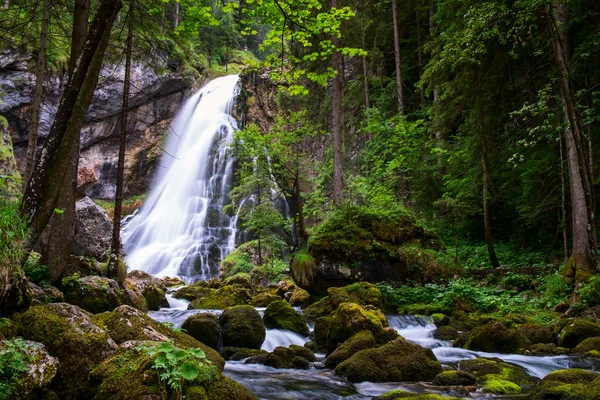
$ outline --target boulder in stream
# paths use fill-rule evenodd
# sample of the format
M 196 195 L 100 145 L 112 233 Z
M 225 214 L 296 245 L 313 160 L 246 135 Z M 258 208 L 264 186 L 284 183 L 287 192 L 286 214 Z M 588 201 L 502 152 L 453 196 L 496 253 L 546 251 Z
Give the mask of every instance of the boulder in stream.
M 465 344 L 464 348 L 471 350 L 482 351 L 493 353 L 515 353 L 528 347 L 531 344 L 518 328 L 506 326 L 499 322 L 494 320 L 482 326 L 477 327 L 471 331 Z
M 220 321 L 224 346 L 240 347 L 254 349 L 260 349 L 266 337 L 266 330 L 261 317 L 254 307 L 247 305 L 239 305 L 227 309 L 220 315 Z
M 272 353 L 260 354 L 249 357 L 246 361 L 247 364 L 257 363 L 279 369 L 291 368 L 300 369 L 307 369 L 310 367 L 310 363 L 317 360 L 313 352 L 305 347 L 294 345 L 287 347 L 276 347 Z
M 221 334 L 221 329 L 218 315 L 211 313 L 199 313 L 189 317 L 183 322 L 182 327 L 188 334 L 197 340 L 214 349 L 217 349 Z
M 471 374 L 477 378 L 477 383 L 481 385 L 486 385 L 491 380 L 500 380 L 510 382 L 522 388 L 527 388 L 531 387 L 537 383 L 539 379 L 529 375 L 523 367 L 504 362 L 497 358 L 475 358 L 477 359 L 462 360 L 459 364 L 460 370 Z M 513 385 L 503 385 L 508 387 Z M 493 392 L 492 393 L 500 394 L 501 393 Z
M 574 319 L 567 323 L 560 332 L 560 347 L 574 348 L 583 341 L 588 338 L 600 336 L 600 326 L 584 319 Z
M 433 381 L 432 384 L 436 386 L 468 386 L 475 385 L 478 379 L 473 375 L 464 371 L 444 371 L 436 376 Z
M 283 329 L 298 333 L 303 336 L 308 336 L 309 330 L 306 324 L 306 319 L 295 311 L 289 303 L 283 300 L 279 300 L 270 303 L 266 309 L 263 318 L 264 323 L 267 328 L 278 329 Z
M 93 276 L 80 277 L 76 274 L 66 277 L 62 279 L 61 286 L 63 290 L 65 301 L 69 303 L 74 304 L 94 314 L 113 310 L 121 305 L 130 303 L 129 296 L 119 286 L 117 281 L 105 277 Z
M 531 396 L 531 400 L 600 400 L 600 375 L 594 372 L 580 369 L 569 369 L 567 370 L 560 370 L 554 371 L 544 377 L 534 390 Z
M 368 330 L 364 330 L 354 335 L 347 340 L 328 356 L 325 361 L 326 366 L 333 369 L 338 365 L 359 351 L 375 347 L 376 346 L 376 342 L 372 332 Z

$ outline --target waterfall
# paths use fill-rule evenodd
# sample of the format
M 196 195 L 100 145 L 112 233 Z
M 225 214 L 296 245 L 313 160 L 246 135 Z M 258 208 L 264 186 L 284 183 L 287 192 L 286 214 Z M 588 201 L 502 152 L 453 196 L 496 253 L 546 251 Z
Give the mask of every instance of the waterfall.
M 222 207 L 228 203 L 234 162 L 228 151 L 237 127 L 236 121 L 231 115 L 236 97 L 240 91 L 239 76 L 226 76 L 211 81 L 187 100 L 172 123 L 159 170 L 147 199 L 140 211 L 125 222 L 122 232 L 126 261 L 130 269 L 139 269 L 158 277 L 179 276 L 188 283 L 218 275 L 220 260 L 235 249 L 237 229 L 237 216 L 225 215 Z

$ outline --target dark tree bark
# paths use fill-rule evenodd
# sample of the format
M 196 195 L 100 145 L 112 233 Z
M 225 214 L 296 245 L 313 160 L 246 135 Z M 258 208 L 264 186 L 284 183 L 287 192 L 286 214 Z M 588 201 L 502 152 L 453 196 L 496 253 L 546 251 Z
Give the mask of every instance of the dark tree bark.
M 577 96 L 572 83 L 569 63 L 572 56 L 572 46 L 566 29 L 567 23 L 566 9 L 562 0 L 554 0 L 549 10 L 552 27 L 552 44 L 561 87 L 563 109 L 568 125 L 565 135 L 571 202 L 572 239 L 573 243 L 572 254 L 564 274 L 575 283 L 582 283 L 595 273 L 596 257 L 596 232 L 594 211 L 593 188 L 589 166 L 588 156 L 585 150 L 583 130 L 580 116 L 577 107 Z
M 39 122 L 43 97 L 43 85 L 45 77 L 47 42 L 50 16 L 50 12 L 52 5 L 50 0 L 43 0 L 43 10 L 39 52 L 36 67 L 36 83 L 32 108 L 32 120 L 29 133 L 25 168 L 23 176 L 23 189 L 24 191 L 31 174 L 35 161 L 35 157 L 37 149 L 37 141 L 39 126 Z
M 417 35 L 417 43 L 418 57 L 419 77 L 421 77 L 423 73 L 423 49 L 422 40 L 421 23 L 418 8 L 415 12 L 416 19 Z M 420 106 L 424 108 L 425 102 L 425 97 L 424 90 L 421 86 L 419 89 L 420 95 Z
M 365 108 L 367 109 L 371 108 L 370 97 L 369 83 L 368 76 L 368 69 L 367 56 L 363 56 L 362 59 L 364 88 Z M 365 34 L 363 31 L 362 40 L 362 47 L 366 52 Z
M 90 0 L 75 0 L 74 4 L 73 25 L 73 29 L 71 37 L 71 56 L 69 62 L 69 75 L 71 75 L 75 67 L 78 55 L 79 55 L 86 37 L 88 27 L 88 23 L 90 8 Z
M 175 30 L 178 28 L 179 24 L 179 16 L 180 6 L 179 1 L 175 1 L 174 20 L 174 28 Z
M 108 272 L 109 278 L 117 279 L 121 285 L 124 280 L 124 275 L 119 273 L 119 258 L 121 255 L 121 242 L 120 235 L 123 195 L 126 145 L 130 87 L 131 66 L 134 26 L 134 19 L 135 3 L 133 0 L 130 5 L 128 24 L 128 32 L 126 48 L 126 60 L 121 117 L 121 135 L 120 140 L 118 164 L 113 225 L 113 229 L 110 258 L 108 265 Z
M 440 98 L 438 88 L 434 84 L 433 91 L 434 122 L 434 133 L 437 144 L 437 146 L 441 149 L 445 148 L 445 140 L 440 126 L 439 107 Z M 439 183 L 442 184 L 445 171 L 444 161 L 441 153 L 437 152 L 437 178 Z M 433 17 L 435 10 L 435 5 L 433 1 L 430 3 L 429 14 L 429 27 L 430 31 L 433 31 L 435 27 Z M 433 54 L 431 54 L 431 58 L 433 58 Z
M 567 263 L 569 256 L 568 226 L 567 196 L 567 189 L 565 177 L 564 166 L 563 136 L 564 135 L 559 135 L 559 145 L 560 164 L 561 186 L 561 201 L 562 223 L 563 238 L 564 256 L 564 262 Z
M 492 180 L 488 157 L 488 149 L 485 128 L 485 120 L 483 94 L 483 87 L 481 67 L 478 67 L 477 75 L 478 87 L 479 118 L 480 126 L 480 137 L 482 149 L 483 185 L 483 202 L 484 220 L 485 236 L 490 260 L 493 267 L 497 269 L 500 265 L 495 252 L 492 239 L 490 209 L 490 189 L 492 184 Z
M 397 92 L 399 108 L 400 113 L 403 114 L 405 113 L 405 107 L 403 89 L 402 66 L 401 52 L 400 45 L 400 39 L 398 25 L 398 13 L 397 0 L 392 0 L 392 10 L 393 24 L 394 38 L 395 60 L 395 64 L 397 88 Z
M 120 0 L 103 0 L 99 7 L 72 73 L 63 92 L 52 127 L 46 141 L 40 158 L 37 162 L 24 194 L 19 214 L 27 219 L 30 230 L 24 245 L 24 258 L 21 263 L 25 263 L 30 251 L 47 225 L 54 211 L 70 160 L 71 150 L 79 135 L 82 124 L 96 86 L 110 34 L 110 30 L 122 4 Z
M 333 191 L 333 201 L 336 206 L 340 206 L 343 201 L 343 179 L 342 156 L 342 112 L 341 108 L 342 86 L 342 79 L 341 75 L 342 71 L 341 56 L 337 49 L 340 43 L 338 37 L 334 35 L 332 41 L 334 48 L 331 61 L 333 70 L 337 73 L 332 82 L 332 125 L 333 147 L 333 182 L 334 186 Z M 337 8 L 337 0 L 331 0 L 331 8 Z

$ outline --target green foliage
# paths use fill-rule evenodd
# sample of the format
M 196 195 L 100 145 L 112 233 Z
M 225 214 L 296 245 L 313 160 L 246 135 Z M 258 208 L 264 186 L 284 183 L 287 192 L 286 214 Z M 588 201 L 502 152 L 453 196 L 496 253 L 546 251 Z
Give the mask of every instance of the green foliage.
M 316 271 L 316 263 L 314 258 L 309 254 L 305 252 L 298 252 L 294 254 L 291 264 L 292 269 L 294 278 L 300 286 L 306 287 L 311 283 Z
M 20 198 L 15 198 L 11 196 L 3 195 L 4 182 L 0 181 L 0 265 L 6 267 L 10 270 L 18 268 L 21 257 L 22 257 L 21 244 L 27 233 L 25 221 L 20 218 L 18 211 Z
M 31 362 L 31 357 L 28 355 L 27 350 L 30 345 L 24 339 L 15 339 L 15 340 L 3 342 L 0 348 L 0 398 L 8 398 L 13 392 L 20 376 L 21 375 L 29 370 L 28 363 Z
M 199 348 L 192 348 L 187 350 L 183 350 L 174 346 L 171 342 L 164 342 L 155 346 L 138 346 L 136 350 L 141 351 L 150 356 L 155 357 L 153 367 L 158 373 L 160 386 L 165 388 L 176 394 L 176 398 L 181 398 L 182 389 L 187 384 L 191 385 L 213 379 L 217 375 L 218 371 L 207 358 L 203 350 Z
M 50 274 L 49 268 L 47 266 L 39 264 L 39 260 L 34 257 L 30 256 L 22 270 L 28 278 L 34 283 L 43 286 L 49 286 Z

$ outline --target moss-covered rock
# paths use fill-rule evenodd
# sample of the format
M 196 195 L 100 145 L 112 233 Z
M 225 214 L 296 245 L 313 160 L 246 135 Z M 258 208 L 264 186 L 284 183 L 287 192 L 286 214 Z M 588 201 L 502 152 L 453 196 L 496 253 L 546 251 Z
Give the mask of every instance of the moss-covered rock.
M 566 324 L 560 332 L 560 347 L 573 348 L 583 341 L 588 338 L 600 336 L 600 326 L 589 321 L 581 319 L 574 319 Z
M 154 277 L 143 271 L 135 270 L 128 273 L 126 282 L 130 283 L 130 286 L 144 297 L 147 303 L 148 310 L 157 310 L 161 307 L 168 307 L 168 301 L 167 301 L 164 289 L 164 282 Z
M 199 298 L 203 298 L 208 296 L 211 290 L 209 286 L 207 281 L 199 281 L 179 289 L 173 294 L 174 298 L 184 299 L 190 301 L 195 300 Z
M 431 384 L 438 386 L 466 386 L 475 385 L 478 379 L 473 375 L 469 373 L 462 371 L 444 371 L 436 376 Z
M 457 339 L 461 334 L 459 331 L 454 328 L 450 326 L 440 326 L 440 327 L 436 329 L 433 333 L 433 337 L 436 339 L 446 341 L 453 341 Z
M 520 330 L 524 337 L 532 344 L 544 343 L 545 344 L 550 343 L 554 343 L 554 337 L 551 331 L 547 328 L 541 325 L 533 324 L 527 324 L 519 327 Z
M 583 354 L 587 353 L 591 351 L 600 351 L 600 336 L 598 337 L 594 337 L 588 338 L 584 340 L 577 345 L 573 351 L 575 353 Z
M 111 356 L 116 347 L 115 343 L 104 330 L 93 323 L 90 314 L 74 305 L 63 303 L 55 303 L 46 305 L 32 307 L 21 316 L 19 333 L 23 338 L 44 344 L 48 350 L 49 354 L 58 358 L 60 363 L 56 379 L 53 380 L 52 387 L 61 398 L 87 398 L 90 393 L 89 383 L 87 377 L 89 372 L 102 361 Z
M 292 293 L 291 298 L 290 296 L 289 302 L 291 306 L 295 306 L 300 305 L 298 306 L 304 307 L 308 306 L 308 303 L 310 298 L 310 294 L 305 290 L 300 288 L 296 288 Z
M 21 176 L 18 169 L 13 147 L 12 140 L 8 128 L 8 122 L 4 116 L 0 115 L 0 173 L 2 185 L 0 185 L 0 194 L 16 194 L 20 192 L 20 187 L 19 183 Z
M 182 325 L 182 328 L 192 337 L 210 347 L 216 350 L 219 343 L 221 333 L 221 329 L 219 321 L 219 317 L 215 314 L 209 313 L 202 313 L 189 316 Z
M 209 288 L 206 296 L 192 301 L 189 305 L 187 309 L 223 309 L 239 305 L 244 305 L 249 303 L 252 297 L 250 290 L 242 287 L 230 285 L 226 285 L 218 289 L 211 289 Z
M 283 300 L 282 297 L 276 294 L 267 292 L 263 292 L 256 295 L 252 298 L 251 303 L 253 306 L 258 307 L 265 307 L 269 305 L 271 303 L 276 301 Z
M 511 382 L 521 387 L 529 387 L 537 383 L 540 379 L 530 376 L 523 367 L 507 363 L 495 358 L 475 358 L 477 359 L 464 360 L 460 361 L 459 366 L 460 370 L 471 374 L 477 378 L 478 384 L 484 384 L 491 379 L 499 379 Z
M 227 309 L 220 315 L 220 322 L 222 331 L 223 345 L 226 346 L 241 347 L 253 349 L 260 349 L 266 337 L 266 330 L 259 313 L 251 305 L 239 305 Z
M 368 330 L 364 330 L 352 336 L 331 353 L 325 360 L 325 364 L 328 368 L 335 369 L 335 367 L 352 356 L 359 351 L 372 348 L 376 346 L 376 342 L 372 332 Z
M 250 289 L 253 287 L 251 277 L 249 273 L 238 273 L 236 274 L 228 277 L 223 280 L 223 284 L 226 285 L 236 285 L 244 287 Z
M 9 387 L 12 394 L 9 398 L 17 400 L 43 397 L 44 393 L 57 373 L 59 363 L 58 359 L 49 355 L 44 345 L 40 343 L 17 339 L 12 341 L 0 341 L 0 366 L 3 368 L 0 371 L 0 376 L 4 379 L 2 388 L 5 390 Z M 12 365 L 17 363 L 24 364 L 26 370 L 14 375 L 10 376 L 10 369 Z
M 518 352 L 519 350 L 527 348 L 530 344 L 518 328 L 508 327 L 497 321 L 493 321 L 482 326 L 476 328 L 471 331 L 464 346 L 467 349 L 487 352 L 512 353 Z
M 14 269 L 7 278 L 8 280 L 8 285 L 3 282 L 4 288 L 4 292 L 2 300 L 0 303 L 0 315 L 4 316 L 4 317 L 13 315 L 14 313 L 23 312 L 29 308 L 33 299 L 33 292 L 29 285 L 29 281 L 22 271 L 19 269 Z M 0 255 L 0 263 L 4 262 L 3 257 Z
M 279 300 L 270 303 L 266 309 L 263 318 L 264 325 L 268 328 L 279 329 L 283 329 L 298 333 L 303 336 L 308 336 L 309 330 L 306 324 L 306 321 L 304 317 L 296 312 L 289 303 L 283 300 Z
M 531 396 L 532 400 L 600 400 L 600 384 L 599 375 L 593 372 L 580 369 L 557 370 L 544 377 L 534 390 Z
M 522 392 L 521 387 L 512 382 L 501 379 L 491 378 L 486 381 L 484 386 L 482 392 L 486 393 L 490 393 L 500 395 L 518 394 Z
M 304 314 L 310 319 L 315 320 L 320 317 L 325 316 L 336 310 L 342 303 L 350 302 L 364 306 L 369 306 L 380 307 L 382 300 L 382 296 L 378 287 L 367 282 L 358 282 L 344 287 L 332 287 L 327 290 L 328 295 L 317 302 L 309 306 L 304 310 Z
M 455 397 L 448 397 L 435 394 L 424 393 L 420 394 L 407 392 L 399 390 L 393 390 L 383 395 L 373 398 L 376 400 L 393 400 L 400 399 L 423 400 L 459 400 Z
M 233 399 L 240 400 L 259 400 L 256 396 L 241 384 L 231 379 L 224 375 L 219 376 L 219 377 L 203 383 L 201 387 L 193 387 L 188 389 L 186 399 L 191 400 L 229 400 Z M 202 389 L 206 397 L 196 397 L 200 391 Z
M 119 307 L 112 312 L 96 315 L 95 320 L 101 320 L 107 332 L 114 341 L 119 344 L 131 341 L 173 342 L 177 346 L 185 349 L 190 348 L 201 348 L 215 365 L 222 369 L 225 363 L 221 356 L 216 351 L 187 334 L 173 330 L 165 325 L 155 321 L 146 314 L 132 307 L 123 305 Z
M 260 355 L 266 355 L 270 353 L 265 350 L 251 349 L 232 347 L 225 347 L 221 349 L 220 353 L 223 358 L 228 361 L 237 361 L 245 359 L 249 357 Z
M 115 280 L 98 276 L 92 276 L 80 277 L 76 275 L 64 277 L 61 284 L 64 294 L 65 302 L 76 305 L 94 314 L 112 310 L 121 305 L 128 304 L 128 298 Z
M 362 350 L 340 364 L 335 369 L 335 373 L 346 378 L 351 382 L 369 381 L 374 382 L 423 381 L 432 381 L 442 370 L 441 365 L 431 350 L 406 341 L 400 338 L 375 349 Z
M 342 303 L 331 317 L 326 336 L 326 346 L 328 354 L 332 353 L 338 346 L 357 333 L 364 330 L 368 330 L 372 332 L 376 338 L 387 334 L 384 329 L 387 325 L 387 320 L 381 311 L 376 309 L 372 310 L 368 310 L 354 303 Z M 315 332 L 315 338 L 321 338 L 325 335 Z M 317 325 L 315 325 L 315 331 L 317 330 Z M 320 330 L 323 325 L 319 325 Z
M 302 369 L 307 369 L 310 367 L 310 363 L 316 361 L 316 358 L 313 352 L 308 348 L 296 345 L 292 345 L 287 348 L 279 346 L 275 348 L 273 352 L 264 354 L 264 353 L 249 357 L 246 361 L 247 364 L 257 363 L 279 369 L 289 368 Z

